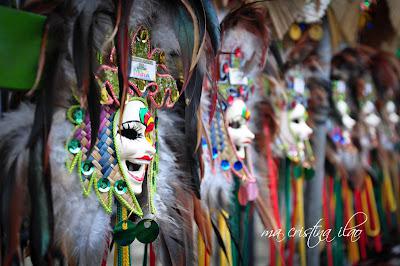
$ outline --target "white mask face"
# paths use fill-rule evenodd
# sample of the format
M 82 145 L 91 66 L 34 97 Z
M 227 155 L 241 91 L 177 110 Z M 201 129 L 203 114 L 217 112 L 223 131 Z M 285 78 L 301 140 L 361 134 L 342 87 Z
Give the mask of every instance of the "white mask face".
M 363 114 L 365 115 L 365 119 L 364 120 L 367 125 L 371 127 L 376 128 L 379 124 L 381 121 L 380 117 L 378 117 L 375 111 L 375 106 L 371 101 L 367 101 L 364 105 L 362 109 Z
M 346 129 L 351 130 L 354 126 L 355 124 L 355 120 L 351 118 L 348 114 L 349 110 L 349 108 L 346 102 L 342 100 L 339 100 L 336 104 L 336 106 L 338 110 L 342 117 L 342 122 L 346 128 Z
M 241 159 L 245 159 L 245 151 L 244 147 L 250 144 L 253 140 L 255 136 L 250 130 L 247 125 L 247 121 L 250 115 L 246 105 L 241 99 L 235 99 L 231 105 L 226 109 L 225 117 L 229 125 L 228 128 L 228 132 L 232 141 L 236 148 L 238 155 Z
M 152 144 L 146 139 L 146 125 L 143 117 L 151 117 L 145 104 L 138 100 L 129 101 L 125 106 L 124 113 L 123 113 L 121 130 L 115 135 L 116 148 L 119 153 L 122 171 L 127 178 L 133 190 L 136 195 L 141 194 L 142 190 L 142 186 L 145 176 L 147 166 L 149 165 L 156 151 Z M 119 114 L 113 119 L 119 119 Z M 142 111 L 142 119 L 140 114 Z
M 388 115 L 389 120 L 394 124 L 397 124 L 399 122 L 400 118 L 396 112 L 396 107 L 393 101 L 388 101 L 385 106 L 386 111 Z
M 306 111 L 305 107 L 301 104 L 297 103 L 293 110 L 292 109 L 289 113 L 289 126 L 292 133 L 295 138 L 301 141 L 303 141 L 308 140 L 313 131 L 312 130 L 307 124 L 306 121 Z

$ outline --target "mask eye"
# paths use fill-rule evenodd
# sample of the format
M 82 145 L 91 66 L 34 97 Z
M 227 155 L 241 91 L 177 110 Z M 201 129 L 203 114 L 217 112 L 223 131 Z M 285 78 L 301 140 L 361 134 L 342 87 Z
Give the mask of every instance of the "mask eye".
M 141 135 L 140 131 L 140 127 L 134 122 L 126 122 L 122 124 L 122 128 L 119 132 L 120 135 L 131 140 L 134 140 L 140 137 Z
M 232 121 L 234 122 L 229 123 L 229 127 L 236 129 L 240 128 L 241 126 L 240 122 L 236 121 Z
M 300 120 L 298 119 L 293 119 L 292 123 L 293 122 L 297 124 L 301 123 L 300 122 Z

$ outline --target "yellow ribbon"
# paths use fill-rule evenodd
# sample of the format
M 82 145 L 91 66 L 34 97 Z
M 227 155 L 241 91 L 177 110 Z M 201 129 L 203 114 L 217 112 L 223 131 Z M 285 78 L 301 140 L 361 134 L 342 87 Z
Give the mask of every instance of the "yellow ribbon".
M 345 208 L 347 220 L 351 218 L 349 217 L 353 217 L 354 213 L 353 208 L 353 194 L 349 187 L 348 188 L 347 182 L 344 182 L 344 189 L 343 193 L 345 198 L 347 198 L 347 201 L 345 201 L 345 204 L 347 204 L 346 208 Z M 359 262 L 360 259 L 359 250 L 357 243 L 358 242 L 348 241 L 348 257 L 351 264 L 353 265 Z M 355 223 L 354 219 L 351 219 L 350 224 L 351 228 L 355 228 Z
M 221 212 L 224 214 L 219 214 L 218 219 L 218 224 L 222 239 L 224 243 L 226 250 L 227 255 L 229 259 L 229 261 L 227 259 L 222 249 L 221 248 L 219 252 L 220 260 L 220 265 L 223 266 L 228 266 L 231 264 L 228 262 L 233 260 L 232 259 L 231 242 L 230 238 L 231 239 L 230 235 L 225 219 L 223 215 L 227 216 L 228 214 L 224 211 Z
M 374 195 L 372 182 L 370 176 L 366 176 L 365 183 L 365 188 L 362 190 L 361 195 L 361 200 L 362 208 L 364 212 L 367 216 L 368 218 L 365 225 L 367 235 L 371 237 L 375 237 L 379 234 L 380 230 L 380 223 L 377 209 L 376 202 Z M 368 194 L 372 213 L 369 212 L 367 198 L 367 192 Z M 375 229 L 371 229 L 371 225 L 370 221 L 373 219 L 375 225 Z

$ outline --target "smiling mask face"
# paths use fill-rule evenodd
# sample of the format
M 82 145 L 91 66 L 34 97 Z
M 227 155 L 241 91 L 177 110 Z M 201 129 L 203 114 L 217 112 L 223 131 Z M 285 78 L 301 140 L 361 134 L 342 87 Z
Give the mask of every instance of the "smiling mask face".
M 313 131 L 312 130 L 307 124 L 306 121 L 306 111 L 305 107 L 301 104 L 297 103 L 293 110 L 290 111 L 289 116 L 289 123 L 290 129 L 294 137 L 299 140 L 302 141 L 308 140 Z
M 141 194 L 142 190 L 142 185 L 145 178 L 146 170 L 152 159 L 156 151 L 147 135 L 150 134 L 154 126 L 154 121 L 144 103 L 138 100 L 133 100 L 126 104 L 122 118 L 122 122 L 121 129 L 117 131 L 115 138 L 117 152 L 119 152 L 120 167 L 123 174 L 130 183 L 135 195 Z M 119 111 L 115 118 L 119 122 Z
M 231 105 L 227 108 L 225 116 L 229 124 L 228 128 L 228 132 L 231 138 L 240 159 L 245 159 L 245 147 L 249 145 L 253 140 L 255 136 L 250 130 L 247 125 L 247 121 L 250 117 L 250 114 L 245 103 L 240 99 L 235 99 Z

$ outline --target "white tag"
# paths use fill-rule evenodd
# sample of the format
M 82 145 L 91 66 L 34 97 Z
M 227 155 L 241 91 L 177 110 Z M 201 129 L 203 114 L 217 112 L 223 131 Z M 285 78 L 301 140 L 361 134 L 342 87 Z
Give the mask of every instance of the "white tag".
M 372 84 L 370 83 L 366 83 L 365 86 L 365 96 L 366 96 L 372 93 L 373 89 Z
M 340 93 L 345 93 L 346 91 L 346 83 L 342 80 L 338 80 L 337 83 L 337 91 Z
M 299 78 L 294 78 L 294 91 L 298 93 L 299 94 L 304 94 L 305 88 L 305 81 L 303 79 Z
M 156 79 L 156 61 L 152 60 L 148 60 L 143 58 L 135 57 L 133 55 L 131 63 L 131 68 L 129 76 L 133 78 L 135 78 L 150 81 L 155 81 Z
M 248 78 L 246 77 L 244 77 L 244 73 L 237 68 L 229 68 L 229 80 L 231 85 L 248 85 Z

